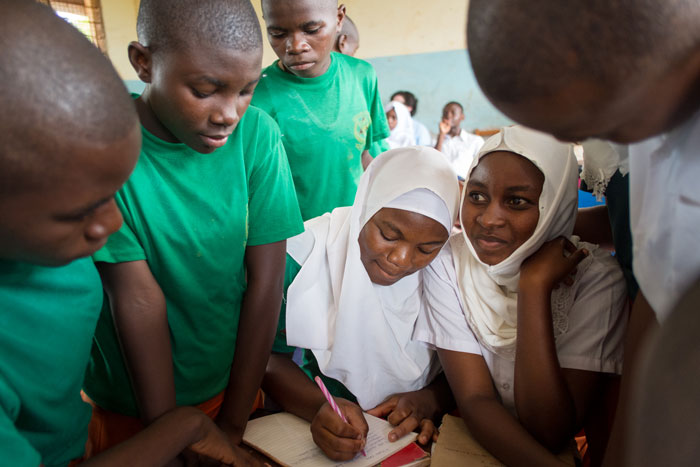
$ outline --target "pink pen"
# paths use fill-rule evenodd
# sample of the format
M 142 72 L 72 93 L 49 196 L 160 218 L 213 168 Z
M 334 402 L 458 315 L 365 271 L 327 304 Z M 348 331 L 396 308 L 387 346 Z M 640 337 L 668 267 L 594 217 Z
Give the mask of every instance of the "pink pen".
M 325 386 L 325 385 L 319 376 L 315 376 L 314 380 L 317 384 L 321 390 L 327 401 L 336 414 L 338 414 L 345 423 L 348 423 L 347 419 L 342 413 L 340 409 L 332 396 Z M 365 450 L 362 448 L 361 452 L 363 456 L 366 456 Z

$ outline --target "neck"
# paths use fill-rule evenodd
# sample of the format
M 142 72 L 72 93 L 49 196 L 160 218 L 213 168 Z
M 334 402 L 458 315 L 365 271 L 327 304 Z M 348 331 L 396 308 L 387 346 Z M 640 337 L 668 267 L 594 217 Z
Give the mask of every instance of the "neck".
M 461 127 L 457 126 L 459 127 L 452 127 L 449 132 L 448 134 L 451 136 L 458 136 L 461 132 Z
M 136 101 L 136 105 L 137 111 L 141 125 L 153 135 L 167 142 L 176 143 L 180 142 L 162 123 L 152 108 L 149 100 L 150 94 L 150 86 L 147 86 L 143 93 Z

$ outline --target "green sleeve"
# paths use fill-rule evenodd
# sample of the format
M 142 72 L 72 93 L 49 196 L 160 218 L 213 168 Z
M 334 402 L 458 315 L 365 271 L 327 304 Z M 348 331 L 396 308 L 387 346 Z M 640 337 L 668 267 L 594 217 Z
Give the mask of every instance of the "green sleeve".
M 340 382 L 321 373 L 316 358 L 310 350 L 305 349 L 303 355 L 301 367 L 305 374 L 312 379 L 317 376 L 320 376 L 324 384 L 332 395 L 335 397 L 341 397 L 354 403 L 358 403 L 356 397 Z
M 372 83 L 372 90 L 369 104 L 371 119 L 371 126 L 368 132 L 368 136 L 365 149 L 370 150 L 373 142 L 377 142 L 385 139 L 389 137 L 390 131 L 379 92 L 376 75 L 372 68 L 372 73 L 371 77 Z
M 141 244 L 134 233 L 131 227 L 133 221 L 120 193 L 116 194 L 115 199 L 124 219 L 121 228 L 110 236 L 105 246 L 93 255 L 93 261 L 98 262 L 116 263 L 142 260 L 146 260 L 146 254 Z
M 390 149 L 386 139 L 382 139 L 382 140 L 374 142 L 372 144 L 369 151 L 371 156 L 375 158 L 382 153 Z
M 290 256 L 286 255 L 286 261 L 285 276 L 283 294 L 283 301 L 281 307 L 277 330 L 273 346 L 273 352 L 280 353 L 294 353 L 295 347 L 287 345 L 286 334 L 286 310 L 287 290 L 302 267 Z
M 263 149 L 256 159 L 256 165 L 252 171 L 249 180 L 249 218 L 248 245 L 259 245 L 277 242 L 288 238 L 303 232 L 303 225 L 294 185 L 285 150 L 281 139 L 279 130 L 272 119 L 265 115 L 261 120 L 262 125 L 266 119 L 270 130 L 268 134 L 269 142 L 268 150 Z
M 20 411 L 20 400 L 17 394 L 9 388 L 7 384 L 0 378 L 0 453 L 2 453 L 2 465 L 23 466 L 28 466 L 35 467 L 41 465 L 41 455 L 18 430 L 15 423 Z

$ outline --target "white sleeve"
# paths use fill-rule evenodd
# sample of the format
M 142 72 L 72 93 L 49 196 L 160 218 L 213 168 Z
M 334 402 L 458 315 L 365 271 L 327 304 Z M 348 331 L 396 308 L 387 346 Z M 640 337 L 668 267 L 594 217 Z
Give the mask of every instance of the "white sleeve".
M 624 338 L 626 331 L 628 312 L 626 288 L 623 275 L 617 262 L 606 250 L 598 249 L 593 252 L 594 260 L 579 280 L 579 285 L 575 293 L 574 303 L 569 313 L 568 331 L 556 337 L 557 353 L 561 367 L 599 372 L 620 374 L 622 370 Z
M 461 302 L 453 264 L 451 250 L 448 243 L 436 258 L 423 272 L 423 297 L 424 303 L 415 325 L 413 339 L 426 343 L 432 347 L 481 355 L 480 347 L 465 318 Z

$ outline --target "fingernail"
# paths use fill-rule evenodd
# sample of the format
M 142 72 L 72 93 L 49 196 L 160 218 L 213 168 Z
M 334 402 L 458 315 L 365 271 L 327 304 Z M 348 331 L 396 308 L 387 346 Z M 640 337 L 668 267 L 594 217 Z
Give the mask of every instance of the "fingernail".
M 394 441 L 397 439 L 397 435 L 392 433 L 392 434 L 389 435 L 389 440 L 393 442 Z

